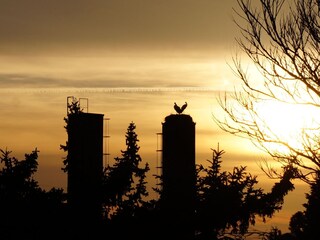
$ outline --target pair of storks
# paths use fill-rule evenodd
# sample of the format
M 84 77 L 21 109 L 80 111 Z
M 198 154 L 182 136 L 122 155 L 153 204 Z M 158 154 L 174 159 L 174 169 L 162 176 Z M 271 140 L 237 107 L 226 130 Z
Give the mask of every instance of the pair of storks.
M 180 107 L 175 103 L 177 102 L 174 102 L 174 108 L 177 113 L 180 114 L 184 111 L 187 106 L 187 102 L 185 102 L 185 104 Z

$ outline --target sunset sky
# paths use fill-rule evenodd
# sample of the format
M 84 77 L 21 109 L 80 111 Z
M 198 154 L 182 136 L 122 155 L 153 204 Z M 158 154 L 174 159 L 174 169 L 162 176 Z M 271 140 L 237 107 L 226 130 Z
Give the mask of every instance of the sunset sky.
M 232 59 L 238 51 L 235 38 L 239 36 L 239 32 L 232 20 L 234 13 L 232 9 L 236 4 L 236 0 L 59 0 L 0 0 L 0 111 L 0 148 L 12 151 L 12 156 L 23 158 L 24 153 L 30 153 L 36 146 L 39 151 L 39 167 L 37 178 L 42 188 L 61 187 L 66 188 L 66 174 L 61 171 L 63 153 L 58 146 L 65 143 L 67 136 L 63 127 L 66 108 L 67 96 L 89 99 L 89 112 L 102 113 L 109 119 L 108 125 L 110 161 L 115 157 L 120 155 L 120 150 L 125 148 L 125 131 L 132 120 L 136 125 L 142 159 L 150 163 L 153 173 L 155 173 L 157 158 L 157 133 L 161 132 L 162 123 L 167 115 L 174 113 L 173 102 L 182 105 L 185 101 L 189 103 L 185 113 L 190 115 L 196 123 L 196 162 L 206 164 L 206 160 L 211 158 L 211 148 L 216 148 L 218 144 L 226 151 L 222 164 L 224 170 L 230 170 L 234 166 L 248 166 L 248 171 L 257 176 L 262 187 L 268 191 L 272 183 L 259 169 L 258 164 L 265 156 L 248 141 L 225 133 L 216 126 L 212 118 L 219 110 L 216 99 L 219 94 L 230 91 L 240 83 L 231 71 Z M 302 207 L 307 189 L 297 181 L 296 190 L 290 194 L 286 200 L 284 209 L 272 221 L 268 221 L 265 228 L 270 229 L 271 225 L 276 225 L 286 231 L 290 216 Z

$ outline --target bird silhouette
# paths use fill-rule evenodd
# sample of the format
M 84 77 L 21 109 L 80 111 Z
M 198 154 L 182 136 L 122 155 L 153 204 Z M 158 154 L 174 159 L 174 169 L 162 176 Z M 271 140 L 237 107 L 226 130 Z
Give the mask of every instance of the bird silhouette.
M 177 113 L 180 114 L 184 111 L 187 106 L 187 102 L 185 102 L 185 104 L 180 108 L 176 103 L 175 101 L 174 103 L 174 108 Z
M 184 105 L 182 105 L 181 110 L 183 112 L 187 106 L 187 102 L 186 101 Z

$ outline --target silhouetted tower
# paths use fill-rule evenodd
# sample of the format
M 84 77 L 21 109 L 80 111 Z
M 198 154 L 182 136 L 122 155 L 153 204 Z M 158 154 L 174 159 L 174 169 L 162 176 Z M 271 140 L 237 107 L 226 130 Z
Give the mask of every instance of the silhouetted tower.
M 84 224 L 88 223 L 92 224 L 95 223 L 101 219 L 102 210 L 101 201 L 101 189 L 103 169 L 103 114 L 83 113 L 71 114 L 68 117 L 68 182 L 67 186 L 68 190 L 68 204 L 76 220 Z
M 170 115 L 165 118 L 165 121 L 162 125 L 162 178 L 163 187 L 162 191 L 162 199 L 165 227 L 169 232 L 173 232 L 175 236 L 179 237 L 178 239 L 194 239 L 194 226 L 195 202 L 195 183 L 196 179 L 195 162 L 195 124 L 192 119 L 191 116 L 179 113 Z

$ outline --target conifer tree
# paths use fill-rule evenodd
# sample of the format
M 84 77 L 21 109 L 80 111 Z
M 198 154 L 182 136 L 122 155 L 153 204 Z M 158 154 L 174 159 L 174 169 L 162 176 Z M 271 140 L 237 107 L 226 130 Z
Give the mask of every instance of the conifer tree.
M 81 109 L 79 100 L 78 99 L 73 97 L 71 102 L 67 104 L 67 115 L 68 116 L 64 117 L 65 124 L 64 128 L 66 129 L 67 135 L 69 132 L 69 116 L 73 114 L 78 114 L 83 112 L 83 109 Z M 63 163 L 64 167 L 60 168 L 65 172 L 68 172 L 68 160 L 69 162 L 68 153 L 66 157 L 64 157 Z M 66 145 L 60 144 L 60 149 L 64 151 L 64 152 L 68 152 L 68 148 L 69 146 L 67 140 L 65 144 Z
M 54 239 L 53 236 L 57 237 L 64 226 L 62 222 L 63 216 L 63 203 L 64 197 L 62 189 L 54 188 L 48 191 L 42 190 L 34 176 L 38 169 L 38 150 L 36 149 L 29 154 L 25 154 L 25 158 L 21 160 L 11 156 L 11 151 L 0 149 L 0 164 L 1 162 L 0 174 L 0 239 L 7 239 Z M 56 234 L 50 233 L 51 235 L 47 237 L 50 227 L 54 224 L 58 229 Z
M 212 160 L 208 160 L 209 166 L 205 168 L 202 164 L 197 165 L 197 194 L 196 217 L 196 223 L 197 239 L 218 239 L 228 236 L 238 239 L 242 239 L 246 234 L 262 234 L 258 232 L 256 233 L 249 232 L 249 225 L 254 226 L 256 216 L 261 216 L 265 221 L 266 217 L 271 218 L 274 214 L 282 208 L 283 199 L 286 194 L 294 188 L 292 183 L 290 182 L 294 169 L 284 169 L 284 178 L 273 186 L 271 192 L 265 194 L 263 189 L 256 187 L 257 182 L 257 177 L 252 175 L 246 171 L 246 166 L 234 167 L 231 172 L 221 171 L 221 159 L 224 151 L 212 149 L 213 153 Z
M 105 192 L 103 192 L 105 201 L 106 211 L 110 213 L 112 208 L 113 216 L 127 215 L 128 217 L 134 215 L 134 211 L 145 204 L 143 198 L 149 195 L 146 186 L 146 174 L 149 170 L 149 166 L 147 162 L 144 167 L 139 167 L 142 160 L 140 154 L 138 153 L 140 148 L 138 145 L 139 140 L 135 130 L 136 126 L 132 121 L 127 128 L 126 137 L 126 150 L 121 150 L 121 157 L 116 157 L 115 162 L 113 166 L 107 166 L 104 170 L 103 188 Z
M 290 229 L 293 234 L 299 239 L 303 240 L 304 239 L 313 239 L 313 237 L 317 236 L 319 231 L 320 213 L 320 172 L 318 172 L 316 177 L 316 181 L 310 185 L 310 193 L 306 194 L 307 203 L 303 204 L 303 207 L 306 209 L 303 211 L 299 211 L 292 216 L 290 222 Z

